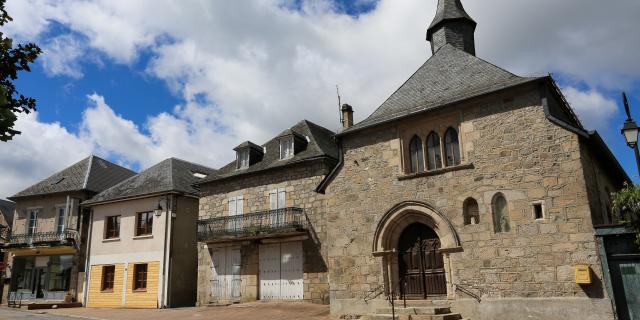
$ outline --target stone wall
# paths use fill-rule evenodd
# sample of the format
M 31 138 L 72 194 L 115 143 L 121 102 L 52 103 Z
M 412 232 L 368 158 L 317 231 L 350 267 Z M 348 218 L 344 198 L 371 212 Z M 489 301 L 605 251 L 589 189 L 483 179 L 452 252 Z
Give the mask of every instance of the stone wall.
M 596 249 L 587 189 L 581 159 L 582 154 L 578 136 L 548 121 L 545 116 L 537 86 L 527 86 L 412 118 L 343 137 L 344 165 L 327 190 L 329 198 L 327 212 L 328 261 L 333 313 L 349 313 L 367 292 L 384 283 L 381 258 L 372 256 L 372 246 L 377 225 L 383 215 L 395 205 L 404 201 L 419 201 L 427 203 L 449 220 L 460 238 L 462 252 L 446 254 L 449 265 L 447 279 L 451 289 L 453 284 L 459 284 L 486 298 L 576 297 L 581 298 L 604 298 L 606 294 L 602 286 L 602 273 Z M 403 156 L 407 137 L 413 132 L 427 132 L 442 126 L 458 127 L 461 140 L 462 166 L 434 173 L 410 176 L 405 173 Z M 491 199 L 498 192 L 503 193 L 507 200 L 512 231 L 504 233 L 495 233 L 491 213 Z M 479 203 L 480 221 L 477 225 L 464 225 L 462 211 L 464 200 L 471 196 Z M 572 281 L 575 264 L 588 264 L 592 271 L 593 285 L 579 286 Z M 533 219 L 533 202 L 543 202 L 546 218 L 539 220 Z M 449 292 L 450 298 L 462 298 L 458 292 Z
M 211 183 L 202 186 L 203 196 L 200 200 L 199 219 L 224 216 L 228 215 L 228 201 L 230 197 L 242 195 L 244 200 L 244 213 L 269 210 L 269 192 L 282 187 L 286 190 L 286 207 L 298 207 L 304 209 L 311 224 L 310 239 L 303 241 L 304 263 L 304 300 L 316 303 L 328 303 L 328 280 L 327 275 L 325 241 L 327 232 L 325 211 L 326 203 L 326 196 L 316 193 L 315 189 L 332 167 L 333 163 L 319 160 L 253 174 Z M 241 277 L 242 301 L 256 300 L 259 296 L 258 241 L 236 241 L 221 245 L 235 246 L 241 248 L 242 264 Z M 211 302 L 210 282 L 212 261 L 208 248 L 222 244 L 198 243 L 198 304 L 202 305 Z

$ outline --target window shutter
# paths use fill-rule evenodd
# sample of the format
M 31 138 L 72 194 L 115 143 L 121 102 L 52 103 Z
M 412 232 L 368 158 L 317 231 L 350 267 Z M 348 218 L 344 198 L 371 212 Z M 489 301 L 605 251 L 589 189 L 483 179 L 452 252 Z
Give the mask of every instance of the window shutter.
M 278 204 L 278 209 L 284 208 L 285 207 L 285 203 L 286 193 L 284 189 L 278 189 L 278 200 L 277 198 Z
M 237 198 L 233 197 L 229 199 L 229 216 L 232 216 L 236 214 L 236 199 Z
M 238 196 L 236 199 L 236 215 L 242 215 L 243 213 L 244 205 L 243 196 Z
M 272 190 L 269 195 L 270 203 L 270 210 L 274 210 L 278 208 L 278 195 L 277 197 L 278 191 L 276 190 Z

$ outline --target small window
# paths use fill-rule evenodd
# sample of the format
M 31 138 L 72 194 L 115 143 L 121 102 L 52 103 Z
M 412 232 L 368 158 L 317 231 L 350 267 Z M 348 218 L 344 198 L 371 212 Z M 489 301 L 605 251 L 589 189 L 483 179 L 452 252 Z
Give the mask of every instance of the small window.
M 133 290 L 140 291 L 146 291 L 147 287 L 147 277 L 148 265 L 146 264 L 136 264 L 135 263 L 134 268 Z
M 103 266 L 102 269 L 102 277 L 101 290 L 104 291 L 113 291 L 114 286 L 115 270 L 115 266 L 111 265 L 112 266 Z
M 508 212 L 507 202 L 505 197 L 500 192 L 494 196 L 492 203 L 492 210 L 494 226 L 494 230 L 496 233 L 509 232 L 510 230 L 510 220 Z
M 286 159 L 290 158 L 294 156 L 294 141 L 293 136 L 289 136 L 291 137 L 287 137 L 280 139 L 280 159 Z
M 203 173 L 197 172 L 192 172 L 193 176 L 199 179 L 205 178 L 207 175 Z
M 143 212 L 137 214 L 136 229 L 136 236 L 148 235 L 152 234 L 153 220 L 153 212 Z
M 424 171 L 424 162 L 423 149 L 422 140 L 418 136 L 414 136 L 411 140 L 409 145 L 410 159 L 411 173 L 416 173 Z
M 237 154 L 238 160 L 237 158 L 238 164 L 238 168 L 240 169 L 247 168 L 249 167 L 250 149 L 246 148 L 238 151 L 237 150 Z
M 56 231 L 59 235 L 60 234 L 64 231 L 65 221 L 65 208 L 58 208 L 57 211 L 57 226 Z
M 442 168 L 442 155 L 440 145 L 440 138 L 438 134 L 432 131 L 427 138 L 427 158 L 428 170 L 436 170 Z
M 544 210 L 543 203 L 539 202 L 537 203 L 533 203 L 533 213 L 534 219 L 538 220 L 543 219 L 545 218 L 544 214 Z
M 106 217 L 105 239 L 110 239 L 119 238 L 120 225 L 120 221 L 121 215 L 116 215 L 118 216 L 110 216 Z
M 449 128 L 445 134 L 445 151 L 446 165 L 447 167 L 459 165 L 460 163 L 460 152 L 458 135 L 457 131 L 453 128 Z
M 463 210 L 464 224 L 467 225 L 474 225 L 479 223 L 479 209 L 478 204 L 476 200 L 472 198 L 468 198 L 464 203 L 463 206 Z

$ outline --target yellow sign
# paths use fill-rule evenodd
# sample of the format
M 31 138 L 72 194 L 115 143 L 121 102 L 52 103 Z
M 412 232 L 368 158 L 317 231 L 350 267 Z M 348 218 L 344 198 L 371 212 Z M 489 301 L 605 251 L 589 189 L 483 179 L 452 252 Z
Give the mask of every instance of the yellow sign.
M 588 265 L 576 265 L 575 268 L 575 282 L 578 284 L 591 284 L 591 276 L 590 269 Z

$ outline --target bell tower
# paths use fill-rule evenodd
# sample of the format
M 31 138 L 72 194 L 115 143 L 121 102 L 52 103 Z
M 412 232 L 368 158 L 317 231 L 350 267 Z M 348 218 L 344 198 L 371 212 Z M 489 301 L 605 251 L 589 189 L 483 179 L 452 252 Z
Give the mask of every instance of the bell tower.
M 462 5 L 460 0 L 439 0 L 435 17 L 428 29 L 426 39 L 431 43 L 432 53 L 436 52 L 446 44 L 450 44 L 459 49 L 475 55 L 475 44 L 474 35 L 476 26 L 476 22 L 467 14 Z

